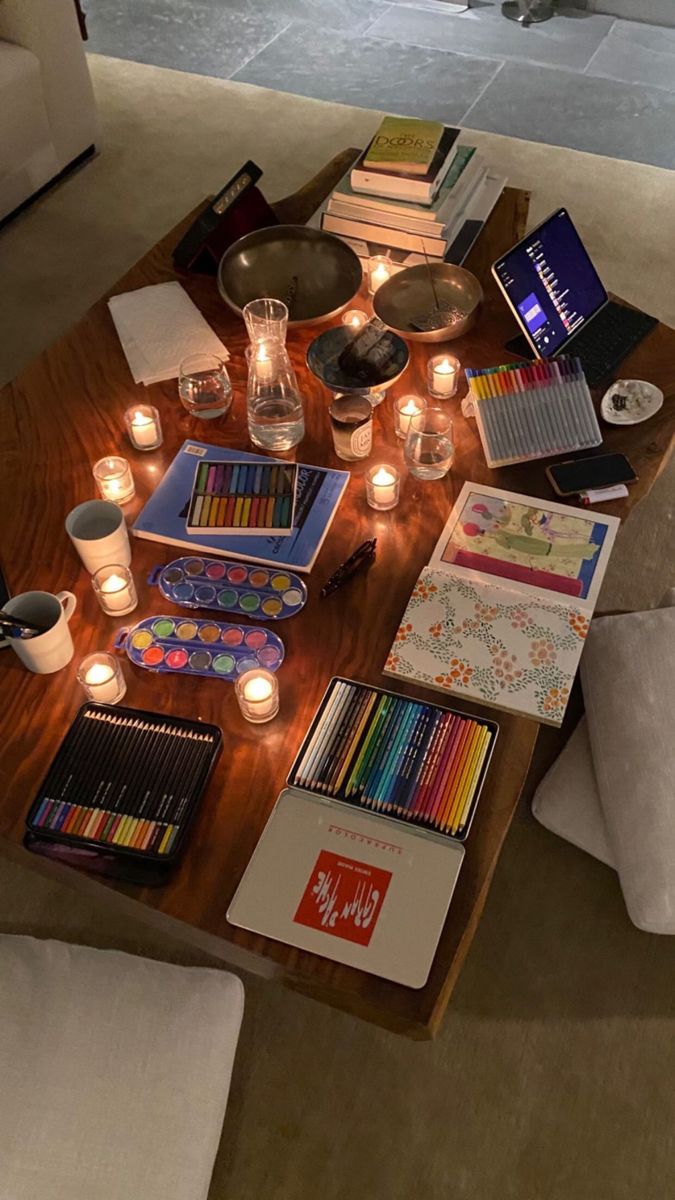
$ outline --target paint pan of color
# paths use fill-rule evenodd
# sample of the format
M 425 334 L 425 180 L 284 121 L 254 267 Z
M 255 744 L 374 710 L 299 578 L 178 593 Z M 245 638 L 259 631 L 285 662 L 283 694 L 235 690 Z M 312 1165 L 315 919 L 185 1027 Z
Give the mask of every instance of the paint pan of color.
M 124 857 L 128 866 L 130 858 L 168 864 L 177 857 L 219 751 L 223 735 L 216 726 L 157 713 L 89 703 L 82 707 L 62 742 L 27 816 L 27 828 L 37 837 L 59 844 L 86 847 L 103 855 Z M 175 648 L 166 655 L 185 654 L 184 648 Z
M 498 723 L 338 677 L 331 681 L 290 772 L 288 785 L 321 795 L 457 841 L 467 839 L 499 729 Z
M 158 585 L 160 592 L 164 598 L 182 607 L 232 613 L 260 620 L 279 620 L 293 615 L 303 608 L 307 599 L 306 585 L 298 575 L 286 570 L 278 571 L 240 562 L 227 563 L 211 559 L 189 557 L 176 560 L 164 566 L 155 567 L 148 579 L 149 583 Z
M 186 524 L 186 533 L 200 534 L 205 531 L 228 535 L 251 534 L 282 536 L 291 534 L 294 520 L 298 472 L 297 464 L 271 460 L 266 462 L 220 461 L 203 460 L 197 464 Z
M 250 627 L 194 618 L 188 620 L 174 619 L 160 615 L 147 618 L 132 628 L 119 630 L 115 643 L 117 649 L 124 648 L 130 660 L 137 666 L 169 674 L 194 675 L 232 680 L 245 671 L 261 666 L 275 672 L 283 662 L 285 651 L 283 643 L 277 634 L 260 627 Z

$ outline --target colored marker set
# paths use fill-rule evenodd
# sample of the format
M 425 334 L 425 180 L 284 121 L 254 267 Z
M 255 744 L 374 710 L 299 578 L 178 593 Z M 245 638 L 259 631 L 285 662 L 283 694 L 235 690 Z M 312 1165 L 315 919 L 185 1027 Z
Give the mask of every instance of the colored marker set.
M 488 466 L 495 467 L 598 446 L 603 441 L 590 393 L 579 359 L 562 357 L 553 361 L 513 364 L 478 370 L 466 369 L 469 392 Z
M 153 570 L 148 579 L 148 583 L 157 584 L 162 595 L 171 602 L 185 607 L 233 612 L 257 619 L 279 620 L 293 615 L 301 610 L 307 599 L 306 584 L 292 572 L 269 570 L 260 566 L 239 562 L 226 562 L 216 559 L 185 557 Z
M 290 535 L 293 525 L 298 469 L 296 464 L 283 462 L 204 461 L 197 466 L 186 526 L 187 533 L 199 534 L 207 530 L 218 533 L 237 534 L 249 534 L 254 531 L 276 536 Z
M 28 831 L 52 841 L 138 857 L 158 863 L 175 859 L 218 754 L 222 738 L 217 726 L 130 709 L 88 704 L 81 709 L 61 745 L 27 817 Z
M 172 617 L 160 615 L 144 619 L 131 629 L 120 629 L 114 644 L 116 650 L 124 647 L 132 663 L 150 670 L 175 674 L 212 677 L 232 681 L 245 672 L 260 667 L 275 672 L 284 660 L 284 644 L 277 635 L 260 627 L 248 627 L 214 621 Z
M 498 732 L 498 725 L 492 721 L 479 719 L 348 680 L 333 679 L 288 777 L 289 784 L 460 840 L 467 836 Z

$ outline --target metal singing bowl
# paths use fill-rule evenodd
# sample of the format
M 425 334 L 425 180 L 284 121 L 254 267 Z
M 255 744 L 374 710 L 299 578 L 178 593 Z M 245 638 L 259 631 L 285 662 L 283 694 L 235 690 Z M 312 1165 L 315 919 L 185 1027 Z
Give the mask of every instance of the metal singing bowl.
M 424 342 L 439 342 L 453 340 L 460 337 L 470 330 L 476 322 L 483 299 L 482 287 L 475 276 L 462 267 L 443 263 L 430 263 L 401 270 L 378 288 L 373 298 L 373 305 L 376 315 L 392 330 L 408 340 Z M 412 323 L 436 304 L 429 276 L 430 271 L 439 305 L 460 309 L 466 313 L 465 317 L 451 325 L 428 331 L 415 329 Z
M 248 301 L 261 298 L 276 298 L 289 306 L 289 326 L 313 324 L 333 317 L 343 310 L 359 291 L 362 280 L 362 268 L 355 252 L 335 235 L 304 226 L 280 225 L 255 231 L 238 240 L 224 254 L 218 269 L 218 288 L 223 299 L 239 316 Z

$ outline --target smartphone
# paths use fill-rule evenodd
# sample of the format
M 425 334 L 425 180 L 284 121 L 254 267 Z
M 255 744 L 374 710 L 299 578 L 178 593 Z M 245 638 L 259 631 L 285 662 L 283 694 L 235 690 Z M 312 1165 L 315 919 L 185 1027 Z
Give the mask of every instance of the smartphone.
M 574 460 L 568 460 L 546 467 L 546 474 L 554 490 L 559 496 L 566 497 L 588 489 L 596 489 L 615 485 L 633 483 L 638 477 L 624 454 L 606 454 Z

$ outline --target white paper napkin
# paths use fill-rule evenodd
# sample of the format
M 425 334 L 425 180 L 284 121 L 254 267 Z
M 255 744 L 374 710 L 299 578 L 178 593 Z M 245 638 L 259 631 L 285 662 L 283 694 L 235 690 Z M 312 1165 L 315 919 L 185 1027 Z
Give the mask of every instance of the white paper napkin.
M 230 358 L 226 348 L 178 282 L 166 282 L 113 297 L 107 302 L 135 383 L 149 384 L 178 377 L 180 362 L 191 354 L 214 354 L 226 361 Z

